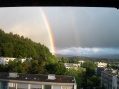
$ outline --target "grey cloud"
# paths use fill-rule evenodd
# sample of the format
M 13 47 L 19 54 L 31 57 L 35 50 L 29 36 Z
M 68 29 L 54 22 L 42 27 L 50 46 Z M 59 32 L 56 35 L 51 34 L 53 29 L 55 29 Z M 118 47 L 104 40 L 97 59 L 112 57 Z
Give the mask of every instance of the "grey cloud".
M 72 48 L 59 49 L 61 50 L 57 49 L 57 54 L 67 55 L 78 56 L 88 56 L 101 55 L 115 55 L 119 54 L 119 47 L 118 49 L 112 48 L 89 48 L 75 47 L 70 47 Z
M 52 28 L 53 33 L 55 40 L 56 47 L 61 47 L 59 48 L 65 47 L 63 48 L 68 47 L 76 46 L 85 47 L 119 47 L 119 39 L 118 41 L 119 35 L 118 36 L 119 30 L 119 10 L 118 10 L 114 8 L 73 8 L 70 10 L 68 10 L 72 7 L 68 8 L 60 8 L 50 9 L 48 12 L 45 8 L 45 12 L 48 17 L 48 19 Z M 53 15 L 50 15 L 51 14 Z

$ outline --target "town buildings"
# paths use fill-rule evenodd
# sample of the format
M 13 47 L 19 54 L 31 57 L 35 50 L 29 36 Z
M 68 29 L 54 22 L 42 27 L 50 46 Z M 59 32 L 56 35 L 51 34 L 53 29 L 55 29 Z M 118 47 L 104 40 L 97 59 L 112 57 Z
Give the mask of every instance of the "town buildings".
M 21 61 L 21 63 L 25 62 L 26 60 L 31 61 L 32 60 L 31 56 L 30 58 L 16 58 L 4 57 L 0 57 L 0 64 L 4 64 L 2 65 L 8 64 L 9 61 L 14 61 L 15 59 L 19 59 L 17 60 Z
M 77 87 L 77 85 L 74 77 L 70 76 L 58 75 L 51 74 L 47 75 L 39 74 L 28 74 L 12 73 L 0 73 L 0 89 L 76 89 Z
M 76 69 L 82 66 L 82 64 L 86 61 L 81 60 L 79 61 L 77 62 L 79 63 L 64 63 L 64 64 L 67 69 L 72 68 L 76 68 Z

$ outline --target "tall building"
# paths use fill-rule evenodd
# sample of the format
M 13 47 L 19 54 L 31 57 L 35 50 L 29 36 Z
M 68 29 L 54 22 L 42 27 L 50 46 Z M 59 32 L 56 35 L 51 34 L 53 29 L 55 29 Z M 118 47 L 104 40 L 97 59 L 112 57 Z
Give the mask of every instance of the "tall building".
M 101 77 L 101 72 L 105 70 L 107 68 L 103 67 L 97 67 L 95 70 L 95 74 L 99 77 Z
M 102 71 L 101 74 L 101 86 L 105 88 L 105 89 L 119 89 L 119 88 L 117 88 L 117 74 L 118 72 L 114 70 L 104 70 L 106 71 Z
M 39 74 L 28 74 L 12 73 L 0 73 L 0 89 L 76 89 L 77 87 L 77 85 L 74 77 L 70 76 L 58 75 L 51 74 L 47 75 Z

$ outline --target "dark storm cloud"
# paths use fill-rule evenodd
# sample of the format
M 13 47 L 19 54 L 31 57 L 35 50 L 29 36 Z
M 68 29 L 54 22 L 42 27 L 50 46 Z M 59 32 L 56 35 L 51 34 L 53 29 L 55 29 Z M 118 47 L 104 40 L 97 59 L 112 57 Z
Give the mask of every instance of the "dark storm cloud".
M 111 48 L 119 47 L 119 10 L 118 10 L 114 8 L 75 8 L 71 7 L 65 8 L 61 7 L 63 8 L 44 8 L 44 10 L 47 16 L 49 21 L 52 28 L 53 34 L 55 39 L 55 43 L 56 47 L 62 48 L 67 47 L 72 47 L 76 46 L 83 47 L 113 47 Z

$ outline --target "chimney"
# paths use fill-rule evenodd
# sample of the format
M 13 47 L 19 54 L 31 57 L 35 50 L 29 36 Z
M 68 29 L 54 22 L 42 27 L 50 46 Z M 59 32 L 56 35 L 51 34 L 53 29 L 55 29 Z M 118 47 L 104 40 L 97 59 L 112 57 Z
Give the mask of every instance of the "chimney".
M 49 74 L 48 77 L 49 80 L 55 80 L 56 79 L 55 74 Z

